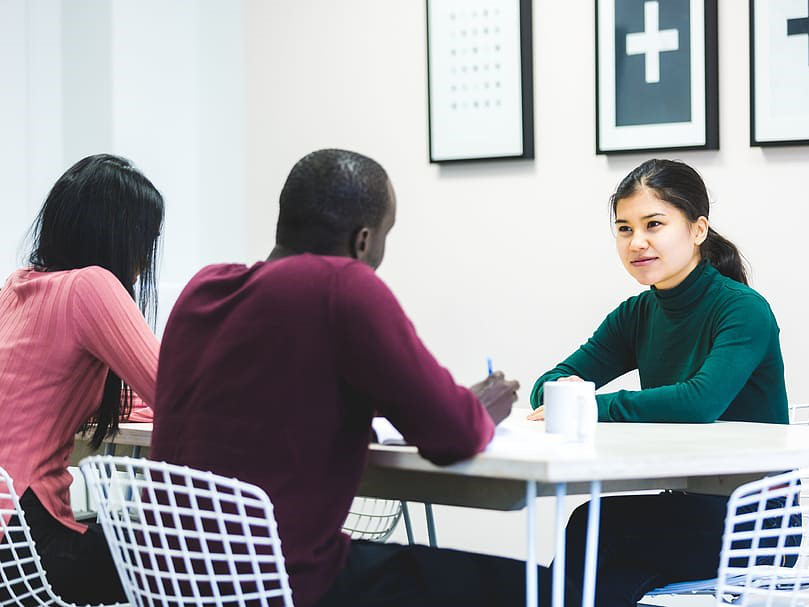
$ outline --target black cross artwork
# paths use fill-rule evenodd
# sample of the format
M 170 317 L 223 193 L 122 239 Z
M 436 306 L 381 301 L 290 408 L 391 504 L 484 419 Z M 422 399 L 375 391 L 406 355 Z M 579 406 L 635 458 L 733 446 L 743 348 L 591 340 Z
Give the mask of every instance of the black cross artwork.
M 805 35 L 809 35 L 809 16 L 802 18 L 787 19 L 787 34 L 788 36 L 804 34 Z M 809 0 L 806 5 L 809 7 Z

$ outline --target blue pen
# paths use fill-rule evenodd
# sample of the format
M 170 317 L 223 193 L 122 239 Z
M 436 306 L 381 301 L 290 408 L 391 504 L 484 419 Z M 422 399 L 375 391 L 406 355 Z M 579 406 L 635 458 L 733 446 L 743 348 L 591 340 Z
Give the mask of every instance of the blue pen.
M 491 357 L 487 357 L 487 366 L 488 374 L 490 377 L 493 373 L 493 368 L 492 361 Z

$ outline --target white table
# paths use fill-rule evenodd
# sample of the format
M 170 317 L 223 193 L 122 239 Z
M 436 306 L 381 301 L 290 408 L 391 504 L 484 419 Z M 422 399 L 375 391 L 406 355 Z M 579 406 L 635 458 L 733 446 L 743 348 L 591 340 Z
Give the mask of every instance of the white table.
M 553 607 L 563 606 L 565 533 L 564 498 L 569 493 L 590 493 L 591 502 L 588 523 L 583 606 L 593 607 L 600 498 L 602 492 L 656 489 L 689 489 L 694 491 L 727 493 L 751 476 L 809 466 L 809 427 L 738 422 L 719 422 L 711 424 L 641 424 L 599 423 L 593 444 L 566 444 L 544 433 L 543 423 L 525 421 L 526 409 L 516 409 L 487 451 L 467 461 L 444 467 L 436 466 L 420 457 L 414 447 L 370 445 L 368 466 L 359 493 L 370 496 L 502 510 L 527 509 L 527 553 L 526 566 L 527 606 L 537 606 L 537 577 L 535 541 L 535 498 L 539 495 L 556 495 L 556 549 L 554 570 Z M 122 424 L 116 444 L 148 446 L 151 435 L 150 424 Z

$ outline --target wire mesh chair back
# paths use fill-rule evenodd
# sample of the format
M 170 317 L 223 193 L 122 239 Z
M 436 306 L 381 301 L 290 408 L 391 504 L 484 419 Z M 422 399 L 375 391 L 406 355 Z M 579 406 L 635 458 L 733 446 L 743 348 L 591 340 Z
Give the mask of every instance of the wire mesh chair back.
M 384 542 L 390 537 L 402 516 L 403 506 L 402 501 L 363 497 L 356 497 L 353 502 L 342 528 L 352 539 Z
M 809 605 L 809 570 L 806 566 L 807 547 L 802 540 L 806 530 L 804 521 L 807 507 L 801 500 L 801 477 L 806 477 L 808 470 L 796 470 L 742 485 L 734 491 L 729 500 L 717 582 L 716 601 L 717 605 Z
M 789 405 L 789 420 L 791 425 L 809 425 L 809 403 Z M 801 492 L 800 499 L 803 504 L 809 506 L 809 476 L 803 476 L 801 480 Z M 809 547 L 808 547 L 801 556 L 798 566 L 809 568 Z M 803 513 L 804 525 L 803 527 L 805 531 L 809 531 L 809 507 Z M 803 470 L 804 475 L 809 474 L 809 470 Z
M 646 595 L 651 597 L 663 595 L 688 594 L 698 595 L 705 594 L 716 594 L 717 580 L 713 579 L 673 583 L 650 592 Z M 788 409 L 788 417 L 790 425 L 809 425 L 809 402 L 799 404 L 789 404 Z M 799 500 L 803 503 L 809 505 L 809 479 L 805 476 L 802 480 Z M 797 566 L 809 567 L 809 547 L 801 552 Z M 809 530 L 809 510 L 804 510 L 803 517 L 803 531 Z M 809 473 L 804 469 L 803 474 Z
M 38 554 L 10 475 L 0 466 L 0 607 L 69 606 L 74 604 L 62 600 L 52 589 Z
M 238 480 L 171 464 L 127 457 L 93 456 L 80 461 L 80 467 L 98 507 L 99 517 L 125 591 L 131 603 L 139 607 L 233 606 L 292 607 L 293 603 L 272 504 L 265 492 L 258 487 Z

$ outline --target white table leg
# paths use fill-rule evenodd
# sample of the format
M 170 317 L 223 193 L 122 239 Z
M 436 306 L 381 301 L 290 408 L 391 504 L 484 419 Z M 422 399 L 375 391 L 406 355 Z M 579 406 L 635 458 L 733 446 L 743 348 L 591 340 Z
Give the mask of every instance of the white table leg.
M 558 483 L 556 487 L 555 541 L 556 545 L 553 568 L 552 597 L 552 607 L 563 607 L 564 603 L 565 573 L 565 550 L 566 546 L 565 523 L 566 507 L 565 509 L 566 483 Z
M 430 547 L 437 547 L 437 543 L 435 525 L 432 504 L 428 503 L 424 503 L 427 526 L 428 538 L 428 543 Z
M 527 481 L 526 486 L 527 546 L 526 573 L 526 603 L 527 607 L 538 607 L 538 599 L 537 562 L 535 541 L 536 539 L 536 485 L 534 481 Z
M 601 481 L 591 481 L 591 499 L 589 504 L 584 574 L 582 607 L 593 607 L 596 581 L 597 561 L 597 553 L 599 538 L 600 512 Z

